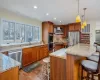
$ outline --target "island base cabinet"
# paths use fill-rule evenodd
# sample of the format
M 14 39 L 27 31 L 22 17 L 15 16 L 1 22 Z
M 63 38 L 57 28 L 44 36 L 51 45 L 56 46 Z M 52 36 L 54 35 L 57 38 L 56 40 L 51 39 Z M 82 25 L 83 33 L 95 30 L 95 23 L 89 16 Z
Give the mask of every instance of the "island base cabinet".
M 66 59 L 58 58 L 60 57 L 50 56 L 50 80 L 66 80 Z
M 19 80 L 19 69 L 20 68 L 17 67 L 13 68 L 2 73 L 0 73 L 0 80 Z
M 82 69 L 80 64 L 82 60 L 87 59 L 85 57 L 81 57 L 72 55 L 71 54 L 67 54 L 66 59 L 66 80 L 81 80 L 81 71 Z M 83 75 L 86 76 L 87 75 L 85 71 Z

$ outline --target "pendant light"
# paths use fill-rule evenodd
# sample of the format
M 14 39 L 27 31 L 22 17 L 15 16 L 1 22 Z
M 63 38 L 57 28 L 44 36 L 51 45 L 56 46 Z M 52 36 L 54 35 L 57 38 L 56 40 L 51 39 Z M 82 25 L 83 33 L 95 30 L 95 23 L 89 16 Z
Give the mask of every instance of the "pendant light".
M 85 28 L 87 25 L 87 23 L 85 17 L 85 11 L 87 8 L 82 9 L 84 10 L 84 21 L 83 24 Z
M 77 23 L 82 21 L 81 20 L 79 13 L 79 0 L 78 1 L 78 15 L 76 17 L 76 21 Z
M 83 25 L 84 15 L 82 15 L 82 19 L 81 28 L 84 29 L 86 27 Z

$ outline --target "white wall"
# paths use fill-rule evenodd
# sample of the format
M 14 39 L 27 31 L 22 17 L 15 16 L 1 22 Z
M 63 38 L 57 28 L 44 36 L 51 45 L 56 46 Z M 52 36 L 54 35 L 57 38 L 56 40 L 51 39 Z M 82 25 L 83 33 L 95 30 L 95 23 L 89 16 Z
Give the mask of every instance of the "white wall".
M 42 22 L 36 19 L 34 19 L 21 15 L 15 13 L 7 10 L 3 9 L 0 8 L 0 18 L 1 18 L 13 21 L 20 22 L 26 24 L 30 24 L 34 26 L 38 26 L 41 27 L 41 37 L 42 35 L 42 29 L 41 25 L 42 27 Z M 41 39 L 42 41 L 42 36 Z
M 96 30 L 100 30 L 100 21 L 96 21 Z
M 93 45 L 95 41 L 96 37 L 95 34 L 95 30 L 100 30 L 100 21 L 92 20 L 87 22 L 89 25 L 90 23 L 90 44 Z
M 96 25 L 96 21 L 89 21 L 86 23 L 90 24 L 90 44 L 93 45 L 95 41 L 95 33 Z

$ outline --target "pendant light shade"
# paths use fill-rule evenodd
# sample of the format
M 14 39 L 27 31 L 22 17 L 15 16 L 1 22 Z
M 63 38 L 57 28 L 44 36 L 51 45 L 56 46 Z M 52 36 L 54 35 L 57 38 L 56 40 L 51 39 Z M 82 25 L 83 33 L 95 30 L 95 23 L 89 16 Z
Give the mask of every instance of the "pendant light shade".
M 87 25 L 87 22 L 85 21 L 84 20 L 83 24 L 86 28 Z
M 78 22 L 76 23 L 81 22 L 81 18 L 79 14 L 79 0 L 78 1 L 78 15 L 76 17 L 76 22 Z
M 84 29 L 85 28 L 83 24 L 82 24 L 81 28 Z
M 77 15 L 76 20 L 77 24 L 79 22 L 81 22 L 81 20 L 80 15 Z

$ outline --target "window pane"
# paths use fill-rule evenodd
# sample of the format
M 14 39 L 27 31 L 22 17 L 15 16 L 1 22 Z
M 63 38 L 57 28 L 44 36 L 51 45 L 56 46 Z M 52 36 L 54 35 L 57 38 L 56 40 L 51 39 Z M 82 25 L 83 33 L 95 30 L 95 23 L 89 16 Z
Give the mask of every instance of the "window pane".
M 39 41 L 39 27 L 33 27 L 33 37 L 34 41 Z
M 32 35 L 32 26 L 26 25 L 25 28 L 26 38 L 26 42 L 28 42 L 32 41 L 33 36 Z
M 9 23 L 7 21 L 3 21 L 3 40 L 9 40 Z
M 16 23 L 16 32 L 15 30 L 16 34 L 16 40 L 20 40 L 21 36 L 21 27 L 20 29 L 21 26 L 20 25 L 22 24 Z
M 15 38 L 15 30 L 14 32 L 15 28 L 14 30 L 15 26 L 15 23 L 11 22 L 10 21 L 9 28 L 9 40 L 14 40 Z

